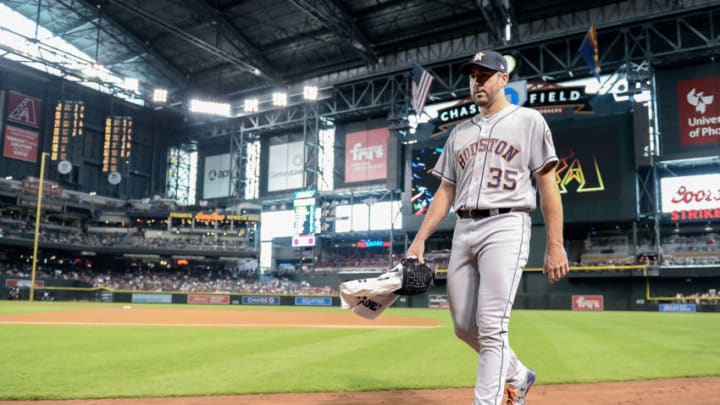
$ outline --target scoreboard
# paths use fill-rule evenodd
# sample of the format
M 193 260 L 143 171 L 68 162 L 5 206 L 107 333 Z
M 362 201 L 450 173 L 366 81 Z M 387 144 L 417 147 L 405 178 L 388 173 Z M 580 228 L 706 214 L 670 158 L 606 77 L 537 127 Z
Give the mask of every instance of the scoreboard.
M 297 247 L 315 246 L 316 220 L 315 215 L 316 211 L 315 207 L 316 203 L 316 190 L 305 190 L 294 192 L 294 216 L 292 246 Z

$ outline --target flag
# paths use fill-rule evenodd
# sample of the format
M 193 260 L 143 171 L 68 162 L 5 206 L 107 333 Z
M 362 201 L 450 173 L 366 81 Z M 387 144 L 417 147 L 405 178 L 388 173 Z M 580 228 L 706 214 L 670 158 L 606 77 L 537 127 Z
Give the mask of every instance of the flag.
M 580 48 L 581 55 L 591 71 L 599 83 L 601 81 L 600 76 L 599 55 L 596 28 L 593 23 L 585 36 Z
M 412 105 L 417 115 L 421 114 L 427 99 L 433 80 L 433 76 L 417 64 L 413 64 L 412 69 Z

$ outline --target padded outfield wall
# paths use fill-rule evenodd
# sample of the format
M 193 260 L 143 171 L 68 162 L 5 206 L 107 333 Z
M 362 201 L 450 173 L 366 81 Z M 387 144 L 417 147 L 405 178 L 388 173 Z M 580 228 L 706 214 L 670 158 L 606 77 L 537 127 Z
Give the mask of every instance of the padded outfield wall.
M 573 270 L 567 278 L 553 284 L 537 269 L 529 269 L 523 276 L 514 305 L 514 309 L 595 310 L 634 310 L 657 311 L 660 304 L 647 297 L 671 297 L 678 292 L 690 295 L 693 291 L 704 291 L 720 284 L 720 270 L 689 278 L 681 273 L 646 276 L 642 269 L 594 271 Z M 297 306 L 336 307 L 340 305 L 339 296 L 306 296 L 269 294 L 133 291 L 123 291 L 92 287 L 85 283 L 67 280 L 37 279 L 36 283 L 35 300 L 42 300 L 46 291 L 54 301 L 75 301 L 131 303 L 278 306 Z M 431 290 L 425 294 L 400 298 L 393 306 L 424 308 L 431 306 L 440 298 L 446 301 L 447 291 L 445 278 L 440 276 Z M 21 299 L 28 300 L 30 279 L 18 277 L 0 277 L 0 300 L 9 299 L 11 288 L 20 287 Z M 318 276 L 311 274 L 302 274 L 298 278 L 314 284 L 321 278 L 325 283 L 336 283 L 364 277 L 376 277 L 378 273 L 354 274 L 326 273 Z M 700 312 L 720 312 L 720 302 L 697 301 L 690 299 L 684 303 L 694 304 L 694 310 Z M 675 303 L 675 300 L 665 299 L 662 303 Z

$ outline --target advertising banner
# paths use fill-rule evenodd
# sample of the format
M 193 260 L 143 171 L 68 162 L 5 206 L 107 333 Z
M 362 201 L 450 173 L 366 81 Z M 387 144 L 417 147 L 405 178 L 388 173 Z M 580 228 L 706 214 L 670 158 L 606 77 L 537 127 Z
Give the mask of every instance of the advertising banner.
M 677 105 L 679 117 L 680 137 L 680 144 L 684 146 L 691 145 L 720 143 L 720 76 L 700 79 L 680 81 L 677 84 Z
M 131 303 L 153 303 L 172 304 L 172 294 L 161 294 L 139 293 L 132 293 Z
M 696 312 L 696 304 L 659 304 L 659 312 Z
M 242 296 L 242 305 L 280 305 L 280 297 L 276 296 Z
M 717 174 L 709 174 L 689 176 L 666 177 L 660 179 L 661 191 L 662 212 L 670 215 L 670 219 L 675 222 L 680 221 L 707 220 L 720 220 L 720 173 Z
M 523 105 L 535 109 L 544 115 L 562 115 L 569 111 L 575 114 L 585 114 L 593 112 L 589 104 L 590 96 L 586 94 L 584 86 L 563 86 L 552 84 L 543 83 L 542 85 L 537 85 L 527 90 L 527 102 Z
M 720 77 L 716 63 L 707 63 L 688 66 L 660 68 L 656 70 L 656 86 L 657 114 L 653 114 L 657 119 L 660 125 L 661 156 L 663 160 L 675 160 L 720 155 Z
M 448 308 L 449 306 L 448 296 L 446 295 L 436 295 L 430 294 L 429 296 L 428 307 L 431 308 Z
M 332 297 L 295 297 L 295 306 L 332 306 Z
M 5 279 L 5 287 L 10 288 L 14 288 L 18 287 L 23 288 L 31 288 L 32 279 Z M 44 287 L 44 280 L 35 280 L 35 287 Z
M 387 177 L 388 158 L 388 150 L 389 128 L 378 128 L 376 129 L 348 133 L 346 137 L 345 150 L 345 182 L 350 183 L 384 179 Z
M 221 198 L 230 196 L 231 164 L 230 153 L 226 154 L 209 156 L 205 158 L 203 189 L 203 199 L 217 198 Z
M 604 297 L 601 295 L 572 295 L 572 310 L 577 311 L 604 311 Z
M 8 125 L 5 129 L 3 152 L 3 156 L 8 158 L 20 160 L 33 163 L 37 163 L 39 132 L 28 130 Z
M 22 94 L 11 90 L 8 94 L 7 115 L 7 121 L 26 125 L 35 128 L 39 128 L 41 122 L 42 102 L 40 99 Z
M 269 150 L 268 175 L 268 192 L 285 190 L 298 189 L 303 187 L 304 179 L 304 145 L 302 141 L 293 142 L 276 145 L 270 145 Z
M 203 295 L 191 294 L 187 296 L 187 304 L 196 304 L 219 305 L 225 305 L 229 304 L 230 300 L 229 295 Z

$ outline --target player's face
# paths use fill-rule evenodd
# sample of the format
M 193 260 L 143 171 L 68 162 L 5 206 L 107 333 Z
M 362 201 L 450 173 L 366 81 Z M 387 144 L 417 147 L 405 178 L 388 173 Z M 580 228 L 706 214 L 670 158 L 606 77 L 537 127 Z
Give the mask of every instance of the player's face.
M 474 102 L 481 107 L 488 107 L 494 104 L 498 97 L 504 97 L 504 87 L 506 80 L 505 74 L 500 72 L 488 69 L 484 69 L 479 67 L 473 67 L 469 74 L 470 78 L 470 91 Z

